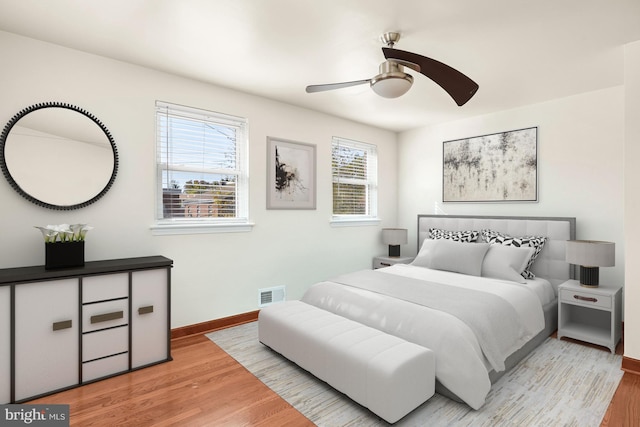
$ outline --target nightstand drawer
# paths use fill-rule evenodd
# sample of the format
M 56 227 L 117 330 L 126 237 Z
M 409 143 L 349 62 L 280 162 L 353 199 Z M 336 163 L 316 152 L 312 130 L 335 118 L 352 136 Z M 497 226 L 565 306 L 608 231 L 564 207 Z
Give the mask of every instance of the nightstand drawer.
M 605 309 L 610 309 L 612 306 L 612 300 L 611 296 L 601 295 L 567 289 L 561 289 L 560 294 L 560 300 L 563 302 L 588 306 L 599 307 Z
M 412 262 L 414 258 L 412 257 L 392 257 L 380 256 L 373 259 L 373 269 L 388 267 L 397 264 L 408 264 Z
M 378 259 L 374 259 L 373 266 L 374 269 L 377 269 L 391 266 L 393 264 L 387 261 L 383 261 Z

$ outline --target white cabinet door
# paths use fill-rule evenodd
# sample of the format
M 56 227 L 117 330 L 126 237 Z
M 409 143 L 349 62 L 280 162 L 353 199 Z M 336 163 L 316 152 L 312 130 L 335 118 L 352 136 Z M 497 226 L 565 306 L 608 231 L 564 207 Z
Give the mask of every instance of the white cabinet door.
M 15 285 L 15 400 L 21 400 L 55 390 L 79 384 L 79 347 L 80 339 L 79 330 L 80 326 L 79 315 L 79 279 L 74 278 Z
M 166 268 L 134 272 L 132 276 L 132 292 L 131 296 L 132 312 L 131 316 L 132 334 L 132 369 L 156 362 L 164 361 L 169 358 L 170 352 L 168 341 L 169 327 L 169 299 L 168 295 L 169 285 L 169 273 Z
M 11 349 L 10 340 L 10 286 L 0 286 L 0 404 L 5 404 L 10 402 L 10 353 Z

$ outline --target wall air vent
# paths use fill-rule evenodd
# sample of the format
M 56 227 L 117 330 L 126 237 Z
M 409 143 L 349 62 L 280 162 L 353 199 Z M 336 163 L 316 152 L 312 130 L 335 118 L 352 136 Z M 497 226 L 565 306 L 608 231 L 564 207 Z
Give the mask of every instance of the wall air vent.
M 286 295 L 284 286 L 278 286 L 276 287 L 259 289 L 259 302 L 258 300 L 259 307 L 264 307 L 276 303 L 285 301 L 285 297 Z

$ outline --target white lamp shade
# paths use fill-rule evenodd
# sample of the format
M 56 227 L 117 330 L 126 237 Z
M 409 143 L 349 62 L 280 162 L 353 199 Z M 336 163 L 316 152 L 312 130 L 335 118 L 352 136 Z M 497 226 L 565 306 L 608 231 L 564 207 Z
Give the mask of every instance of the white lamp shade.
M 615 265 L 615 244 L 612 242 L 585 240 L 571 240 L 566 242 L 566 262 L 573 264 L 591 267 L 610 267 Z
M 389 245 L 397 245 L 406 244 L 408 241 L 408 233 L 407 229 L 397 228 L 386 228 L 382 230 L 382 243 Z
M 388 78 L 375 81 L 371 85 L 372 90 L 380 96 L 387 98 L 396 98 L 405 94 L 412 86 L 412 79 L 392 77 Z

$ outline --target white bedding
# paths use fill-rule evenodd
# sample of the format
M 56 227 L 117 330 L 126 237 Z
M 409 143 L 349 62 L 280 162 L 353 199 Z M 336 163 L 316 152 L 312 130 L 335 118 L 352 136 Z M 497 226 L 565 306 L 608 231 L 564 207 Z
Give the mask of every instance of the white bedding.
M 556 291 L 555 289 L 548 280 L 538 277 L 532 279 L 526 279 L 526 286 L 533 290 L 536 294 L 540 300 L 541 304 L 544 306 L 555 300 L 557 297 Z
M 524 284 L 520 284 L 504 280 L 473 276 L 451 273 L 446 271 L 415 267 L 409 264 L 397 264 L 380 270 L 385 272 L 423 280 L 447 280 L 446 283 L 469 288 L 476 289 L 480 286 L 484 291 L 493 289 L 489 287 L 483 287 L 482 282 L 489 283 L 502 282 L 531 289 L 538 297 L 542 306 L 543 306 L 555 300 L 556 296 L 555 290 L 549 281 L 543 278 L 537 277 L 533 279 L 526 279 Z M 475 282 L 474 279 L 480 279 Z
M 357 288 L 326 281 L 314 285 L 303 295 L 303 301 L 434 350 L 436 354 L 436 377 L 440 382 L 474 409 L 480 408 L 484 403 L 491 385 L 488 373 L 488 363 L 472 330 L 463 322 L 452 315 L 410 302 Z M 548 282 L 538 279 L 522 284 L 500 280 L 464 275 L 403 264 L 398 264 L 384 269 L 386 273 L 489 292 L 503 298 L 511 304 L 520 315 L 524 331 L 518 345 L 522 345 L 544 328 L 543 304 L 555 298 L 553 288 Z

